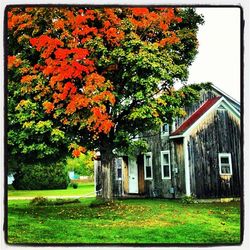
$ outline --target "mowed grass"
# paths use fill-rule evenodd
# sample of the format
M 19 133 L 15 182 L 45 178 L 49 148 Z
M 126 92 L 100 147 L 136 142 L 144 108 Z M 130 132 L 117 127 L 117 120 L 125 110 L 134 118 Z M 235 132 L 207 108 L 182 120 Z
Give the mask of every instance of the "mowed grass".
M 240 244 L 240 206 L 239 202 L 204 204 L 184 204 L 177 200 L 149 199 L 132 199 L 118 201 L 113 204 L 105 205 L 97 207 L 90 207 L 89 205 L 94 198 L 81 199 L 81 203 L 56 206 L 42 206 L 38 207 L 30 206 L 28 201 L 8 201 L 8 243 L 13 244 L 23 243 L 28 244 L 40 243 L 53 244 L 69 243 L 79 244 L 83 243 L 88 244 L 102 244 L 106 243 L 117 244 L 156 244 L 160 243 L 175 244 L 181 243 L 202 244 Z
M 43 196 L 47 197 L 52 196 L 83 196 L 92 193 L 93 196 L 94 188 L 94 184 L 92 183 L 80 183 L 79 182 L 77 190 L 70 186 L 69 185 L 67 189 L 47 190 L 8 190 L 8 197 L 30 197 Z

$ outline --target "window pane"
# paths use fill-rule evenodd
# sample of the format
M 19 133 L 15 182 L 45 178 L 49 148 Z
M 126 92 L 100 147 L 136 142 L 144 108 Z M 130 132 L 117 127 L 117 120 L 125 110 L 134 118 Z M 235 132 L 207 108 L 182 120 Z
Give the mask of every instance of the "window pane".
M 164 177 L 170 177 L 170 173 L 169 170 L 170 172 L 169 165 L 164 165 L 163 168 L 163 173 Z
M 120 168 L 122 168 L 122 159 L 121 158 L 117 158 L 116 160 L 115 158 L 115 164 L 117 169 Z
M 152 167 L 146 166 L 146 178 L 151 178 L 152 177 L 151 168 Z
M 120 168 L 118 169 L 117 170 L 117 178 L 120 179 L 122 178 L 122 169 Z
M 220 158 L 221 160 L 222 165 L 224 162 L 224 164 L 228 164 L 229 162 L 229 157 L 225 156 L 227 157 L 222 157 Z
M 146 166 L 150 166 L 150 156 L 148 155 L 146 155 Z
M 162 131 L 165 133 L 169 132 L 169 125 L 168 124 L 164 124 L 162 128 Z
M 221 165 L 221 173 L 226 174 L 230 174 L 230 165 Z
M 163 164 L 169 164 L 169 154 L 164 154 L 163 157 Z

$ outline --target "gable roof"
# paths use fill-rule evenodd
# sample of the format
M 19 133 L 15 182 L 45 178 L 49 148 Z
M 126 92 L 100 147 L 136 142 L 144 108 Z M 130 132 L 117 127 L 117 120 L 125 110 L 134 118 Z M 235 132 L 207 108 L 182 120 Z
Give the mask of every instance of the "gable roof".
M 211 86 L 218 94 L 223 96 L 231 102 L 232 102 L 232 104 L 238 111 L 240 108 L 240 102 L 235 99 L 226 93 L 218 87 L 216 86 L 217 85 L 211 84 Z
M 215 97 L 210 99 L 209 99 L 199 108 L 186 120 L 182 123 L 180 127 L 171 134 L 171 136 L 181 135 L 182 134 L 193 124 L 217 102 L 221 97 Z
M 199 119 L 203 119 L 201 118 L 206 115 L 212 108 L 212 107 L 216 107 L 215 108 L 220 105 L 220 103 L 224 102 L 228 110 L 232 111 L 238 117 L 240 117 L 240 114 L 237 109 L 228 102 L 225 98 L 221 96 L 219 96 L 209 99 L 200 106 L 194 113 L 177 128 L 170 136 L 171 137 L 169 138 L 182 137 L 186 135 L 188 130 L 195 126 L 195 124 L 199 123 Z

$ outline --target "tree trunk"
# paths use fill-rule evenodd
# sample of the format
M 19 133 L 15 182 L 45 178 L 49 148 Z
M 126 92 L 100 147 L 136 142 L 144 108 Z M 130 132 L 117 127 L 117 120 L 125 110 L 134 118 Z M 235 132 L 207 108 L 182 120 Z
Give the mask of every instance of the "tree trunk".
M 102 174 L 102 197 L 105 201 L 109 201 L 113 200 L 113 161 L 114 157 L 112 153 L 112 151 L 106 150 L 102 150 L 101 152 L 101 156 Z

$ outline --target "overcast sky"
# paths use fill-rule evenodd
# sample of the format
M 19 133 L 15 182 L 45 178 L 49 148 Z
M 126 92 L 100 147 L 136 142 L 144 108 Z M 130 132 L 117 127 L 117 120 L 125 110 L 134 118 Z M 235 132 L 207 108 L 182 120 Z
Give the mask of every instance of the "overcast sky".
M 197 13 L 204 15 L 205 24 L 200 27 L 198 35 L 199 45 L 199 52 L 190 68 L 190 74 L 188 82 L 189 83 L 211 82 L 219 88 L 240 102 L 240 8 L 226 8 L 197 8 Z

